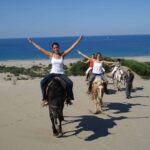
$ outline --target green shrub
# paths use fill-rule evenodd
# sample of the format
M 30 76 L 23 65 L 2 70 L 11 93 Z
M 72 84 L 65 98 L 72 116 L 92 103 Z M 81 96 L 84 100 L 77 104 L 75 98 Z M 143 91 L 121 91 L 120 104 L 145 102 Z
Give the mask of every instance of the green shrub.
M 13 74 L 18 77 L 20 76 L 18 75 L 26 75 L 31 77 L 32 79 L 36 77 L 43 77 L 48 74 L 50 69 L 51 69 L 51 63 L 48 67 L 34 66 L 30 67 L 32 68 L 27 68 L 12 66 L 13 67 L 0 66 L 0 73 L 9 73 Z M 122 59 L 121 61 L 123 66 L 126 66 L 130 68 L 139 75 L 143 78 L 146 79 L 150 79 L 150 62 L 140 62 L 132 60 L 128 60 Z M 68 75 L 75 75 L 73 76 L 81 75 L 85 75 L 85 71 L 87 70 L 88 66 L 88 64 L 86 64 L 81 61 L 76 61 L 78 62 L 72 63 L 71 62 L 69 66 L 64 66 L 65 72 Z M 111 71 L 110 69 L 111 67 L 107 65 L 105 67 L 104 65 L 106 73 Z M 104 60 L 111 61 L 116 61 L 116 59 L 113 59 L 108 57 L 104 57 Z
M 150 79 L 150 67 L 149 63 L 140 62 L 133 60 L 127 60 L 123 59 L 122 61 L 122 65 L 125 66 L 129 67 L 129 68 L 135 72 L 143 78 L 146 79 Z
M 78 61 L 76 63 L 72 63 L 70 67 L 65 71 L 67 74 L 68 75 L 74 75 L 75 76 L 80 75 L 84 75 L 86 70 L 88 67 L 88 65 L 83 63 L 84 62 Z

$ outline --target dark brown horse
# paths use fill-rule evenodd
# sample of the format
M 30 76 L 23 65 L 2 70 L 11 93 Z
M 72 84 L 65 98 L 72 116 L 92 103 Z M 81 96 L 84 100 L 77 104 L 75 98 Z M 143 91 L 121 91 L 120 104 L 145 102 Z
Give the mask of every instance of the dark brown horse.
M 64 102 L 66 98 L 66 92 L 63 86 L 62 85 L 61 81 L 59 77 L 54 77 L 50 82 L 48 85 L 47 92 L 49 108 L 49 113 L 52 124 L 53 135 L 56 136 L 61 136 L 63 134 L 62 131 L 62 126 L 63 114 Z

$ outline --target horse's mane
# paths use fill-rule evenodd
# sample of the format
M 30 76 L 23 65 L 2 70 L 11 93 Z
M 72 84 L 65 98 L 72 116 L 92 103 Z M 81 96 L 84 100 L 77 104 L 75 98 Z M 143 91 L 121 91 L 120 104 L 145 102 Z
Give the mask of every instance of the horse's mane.
M 100 78 L 102 77 L 96 76 L 93 82 L 95 84 L 99 84 L 97 83 L 102 84 L 103 84 L 103 80 Z
M 54 94 L 58 94 L 57 95 L 61 93 L 59 92 L 64 92 L 64 89 L 61 83 L 59 78 L 55 78 L 55 76 L 50 82 L 50 84 L 49 82 L 47 89 L 48 87 L 48 91 L 50 91 Z
M 50 103 L 53 103 L 53 105 L 58 105 L 62 102 L 61 101 L 65 100 L 65 95 L 66 93 L 61 83 L 59 78 L 55 78 L 55 76 L 50 82 L 48 85 L 47 90 L 47 92 L 48 100 L 52 102 Z

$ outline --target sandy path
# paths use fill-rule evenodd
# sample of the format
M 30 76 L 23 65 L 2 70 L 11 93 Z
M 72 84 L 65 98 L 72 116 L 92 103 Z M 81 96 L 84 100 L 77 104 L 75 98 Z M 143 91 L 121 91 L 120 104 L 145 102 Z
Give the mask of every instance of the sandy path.
M 66 120 L 63 124 L 64 138 L 56 138 L 52 136 L 51 125 L 48 114 L 48 109 L 40 107 L 40 98 L 41 96 L 39 84 L 40 79 L 38 79 L 27 81 L 18 81 L 16 86 L 9 81 L 0 81 L 0 149 L 3 150 L 15 150 L 20 149 L 24 150 L 28 149 L 45 150 L 51 149 L 60 150 L 64 149 L 66 150 L 75 149 L 73 150 L 82 149 L 90 150 L 92 149 L 96 150 L 100 149 L 105 150 L 125 150 L 129 149 L 136 150 L 147 150 L 150 146 L 150 106 L 149 96 L 150 80 L 143 80 L 139 78 L 135 79 L 134 87 L 136 90 L 131 94 L 134 98 L 127 100 L 125 97 L 124 91 L 116 93 L 117 94 L 104 95 L 104 101 L 107 106 L 102 114 L 94 115 L 89 112 L 89 109 L 92 109 L 92 103 L 89 96 L 85 93 L 87 87 L 83 77 L 70 77 L 74 82 L 75 101 L 73 106 L 65 107 L 64 115 Z M 111 83 L 108 88 L 112 89 Z M 115 91 L 111 90 L 112 94 Z

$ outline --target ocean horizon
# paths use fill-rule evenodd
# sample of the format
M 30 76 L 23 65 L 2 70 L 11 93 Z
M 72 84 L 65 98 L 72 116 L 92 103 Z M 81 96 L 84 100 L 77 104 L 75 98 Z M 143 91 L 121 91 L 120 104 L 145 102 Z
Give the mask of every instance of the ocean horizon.
M 77 52 L 77 50 L 81 50 L 84 54 L 90 55 L 97 52 L 101 52 L 103 56 L 114 57 L 125 57 L 150 56 L 150 35 L 107 35 L 105 36 L 85 36 L 83 39 L 67 57 L 68 58 L 81 58 L 81 57 Z M 0 39 L 0 61 L 5 60 L 36 60 L 45 59 L 48 57 L 39 51 L 32 45 L 28 42 L 27 38 L 15 38 L 13 39 Z M 74 36 L 72 37 L 51 37 L 33 38 L 34 41 L 41 46 L 47 50 L 52 50 L 51 45 L 54 42 L 58 42 L 60 45 L 60 52 L 61 52 L 68 48 L 75 42 L 78 37 Z

